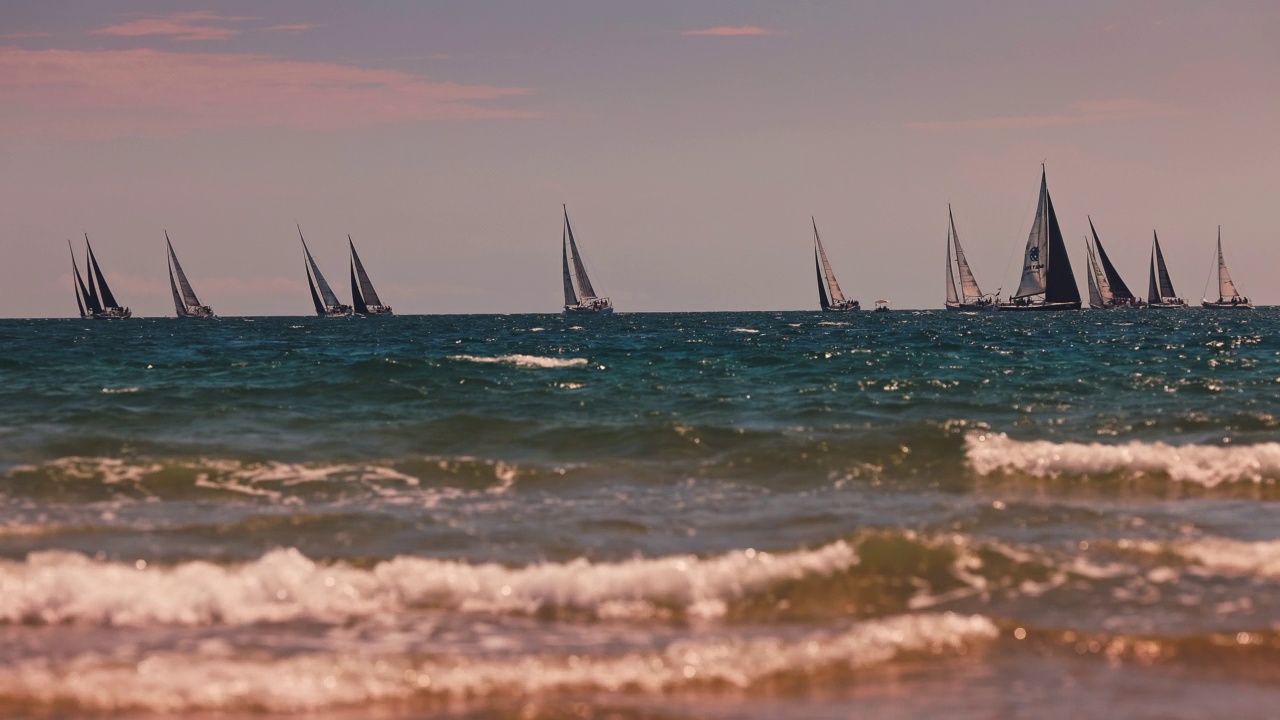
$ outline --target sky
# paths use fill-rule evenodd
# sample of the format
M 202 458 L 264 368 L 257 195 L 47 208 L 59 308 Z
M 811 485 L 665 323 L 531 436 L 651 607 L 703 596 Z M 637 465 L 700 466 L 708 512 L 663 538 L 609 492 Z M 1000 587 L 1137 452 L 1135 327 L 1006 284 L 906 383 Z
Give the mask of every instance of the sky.
M 1280 4 L 1273 2 L 946 0 L 771 2 L 732 0 L 379 2 L 194 2 L 9 0 L 0 14 L 0 317 L 75 316 L 68 239 L 81 254 L 87 232 L 117 298 L 141 316 L 173 314 L 163 252 L 166 230 L 198 295 L 222 316 L 311 314 L 297 225 L 341 298 L 348 298 L 346 236 L 351 235 L 380 294 L 399 314 L 559 311 L 562 204 L 567 208 L 597 289 L 621 311 L 816 310 L 811 215 L 847 296 L 907 308 L 942 307 L 948 203 L 978 281 L 986 291 L 1015 289 L 1043 164 L 1082 295 L 1089 216 L 1127 284 L 1144 292 L 1153 230 L 1157 231 L 1179 295 L 1198 300 L 1210 275 L 1218 225 L 1235 282 L 1258 303 L 1280 303 L 1272 269 L 1280 263 Z

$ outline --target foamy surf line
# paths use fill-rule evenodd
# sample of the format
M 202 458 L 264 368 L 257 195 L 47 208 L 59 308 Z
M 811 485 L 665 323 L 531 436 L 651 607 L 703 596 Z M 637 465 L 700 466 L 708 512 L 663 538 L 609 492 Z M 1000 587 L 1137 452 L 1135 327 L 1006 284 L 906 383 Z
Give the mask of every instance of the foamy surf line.
M 474 613 L 531 614 L 546 610 L 568 610 L 598 618 L 639 619 L 674 615 L 714 618 L 726 615 L 728 603 L 787 580 L 843 571 L 859 562 L 855 549 L 843 540 L 816 549 L 773 554 L 746 549 L 704 559 L 690 555 L 597 564 L 581 559 L 565 563 L 542 563 L 519 568 L 402 556 L 365 570 L 342 564 L 321 565 L 292 550 L 275 550 L 252 562 L 227 567 L 198 560 L 165 567 L 98 561 L 77 553 L 58 551 L 32 553 L 25 562 L 0 561 L 0 623 L 52 624 L 72 622 L 110 626 L 250 624 L 303 620 L 328 623 L 417 608 L 432 608 Z
M 509 364 L 524 368 L 566 368 L 586 365 L 589 361 L 584 358 L 563 358 L 518 354 L 494 356 L 457 355 L 449 356 L 450 360 L 464 361 L 478 363 L 498 363 Z
M 1208 487 L 1235 482 L 1274 482 L 1280 478 L 1280 442 L 1239 446 L 1169 445 L 1162 442 L 1146 443 L 1136 441 L 1120 445 L 1093 443 L 1034 441 L 1016 441 L 1001 433 L 974 433 L 965 437 L 965 454 L 969 465 L 980 475 L 999 473 L 1023 473 L 1038 477 L 1124 473 L 1165 476 L 1175 481 L 1199 484 Z
M 123 659 L 88 653 L 65 663 L 33 658 L 0 668 L 0 697 L 23 703 L 73 705 L 92 710 L 141 709 L 168 713 L 203 710 L 252 710 L 292 712 L 424 697 L 492 698 L 590 690 L 613 692 L 656 693 L 684 688 L 726 686 L 747 689 L 760 680 L 825 670 L 856 669 L 887 662 L 904 653 L 964 653 L 971 645 L 995 639 L 998 627 L 987 617 L 941 613 L 905 615 L 862 622 L 841 631 L 813 633 L 797 638 L 731 636 L 673 642 L 665 647 L 622 655 L 564 656 L 547 654 L 500 657 L 455 656 L 421 659 L 400 656 L 318 653 L 275 659 L 236 656 L 224 645 L 187 654 L 167 652 Z

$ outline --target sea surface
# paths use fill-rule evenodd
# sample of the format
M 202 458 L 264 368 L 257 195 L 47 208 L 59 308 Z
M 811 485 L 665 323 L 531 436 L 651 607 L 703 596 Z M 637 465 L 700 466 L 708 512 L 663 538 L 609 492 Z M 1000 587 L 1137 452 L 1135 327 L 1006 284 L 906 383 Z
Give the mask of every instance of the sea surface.
M 619 718 L 1280 718 L 1280 310 L 1135 311 L 961 315 L 938 312 L 621 314 L 588 318 L 553 315 L 426 316 L 367 319 L 267 318 L 0 321 L 0 717 Z

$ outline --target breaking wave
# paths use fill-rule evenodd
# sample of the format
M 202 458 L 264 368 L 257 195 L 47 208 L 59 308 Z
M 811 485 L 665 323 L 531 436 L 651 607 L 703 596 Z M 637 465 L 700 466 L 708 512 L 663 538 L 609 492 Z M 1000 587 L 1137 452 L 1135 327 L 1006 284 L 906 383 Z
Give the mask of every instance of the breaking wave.
M 941 613 L 898 616 L 858 623 L 838 631 L 813 632 L 797 637 L 721 637 L 677 640 L 661 648 L 616 655 L 551 655 L 410 657 L 315 653 L 284 658 L 237 656 L 225 645 L 211 644 L 192 654 L 165 652 L 122 658 L 90 653 L 62 662 L 43 659 L 24 660 L 0 669 L 0 696 L 27 703 L 70 705 L 96 710 L 140 709 L 171 713 L 202 710 L 255 710 L 295 712 L 383 701 L 404 701 L 414 697 L 477 698 L 588 691 L 651 693 L 695 687 L 728 687 L 746 689 L 761 681 L 807 676 L 815 672 L 846 673 L 915 652 L 965 654 L 970 645 L 989 641 L 999 634 L 996 625 L 984 616 Z
M 563 358 L 518 354 L 491 356 L 455 355 L 448 359 L 481 363 L 505 363 L 524 368 L 561 368 L 583 366 L 587 364 L 588 360 L 584 358 Z
M 999 473 L 1023 473 L 1037 477 L 1122 473 L 1165 476 L 1172 480 L 1209 487 L 1236 482 L 1273 483 L 1280 479 L 1280 442 L 1241 446 L 1171 445 L 1161 442 L 1132 442 L 1120 445 L 1093 443 L 1034 441 L 1017 441 L 1002 433 L 973 433 L 965 438 L 965 455 L 970 466 L 980 475 Z
M 343 564 L 320 565 L 293 549 L 273 551 L 252 562 L 227 567 L 198 560 L 165 567 L 97 561 L 77 553 L 55 551 L 32 553 L 25 562 L 0 561 L 0 622 L 49 624 L 77 622 L 110 626 L 244 624 L 298 620 L 330 622 L 414 608 L 437 608 L 465 612 L 532 614 L 555 611 L 577 612 L 600 618 L 644 618 L 680 614 L 709 618 L 724 616 L 729 602 L 787 580 L 842 571 L 858 563 L 858 554 L 847 542 L 839 541 L 817 549 L 773 554 L 748 549 L 704 559 L 689 555 L 594 564 L 584 559 L 563 563 L 542 563 L 519 568 L 403 556 L 363 569 Z

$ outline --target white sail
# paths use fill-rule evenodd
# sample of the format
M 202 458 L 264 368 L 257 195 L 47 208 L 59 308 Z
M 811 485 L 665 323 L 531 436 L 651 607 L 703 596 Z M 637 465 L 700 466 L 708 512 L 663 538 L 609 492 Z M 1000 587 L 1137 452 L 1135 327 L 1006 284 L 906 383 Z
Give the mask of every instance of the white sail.
M 1099 308 L 1105 307 L 1111 303 L 1113 296 L 1110 285 L 1105 273 L 1101 267 L 1094 247 L 1086 237 L 1087 258 L 1089 265 L 1089 271 L 1087 276 L 1090 299 L 1090 306 Z
M 959 300 L 957 293 L 952 265 L 951 244 L 951 233 L 949 230 L 947 242 L 947 249 L 946 286 L 946 302 L 949 304 L 957 304 Z
M 1226 299 L 1241 296 L 1233 281 L 1225 264 L 1222 252 L 1220 234 L 1220 227 L 1217 245 L 1218 271 L 1219 281 L 1219 294 L 1221 299 Z
M 830 292 L 831 301 L 834 303 L 845 303 L 846 299 L 839 286 L 820 239 L 816 227 L 816 221 L 814 221 L 815 242 L 816 242 L 824 271 L 825 278 Z
M 1049 233 L 1047 213 L 1047 183 L 1042 173 L 1042 182 L 1036 214 L 1028 239 L 1025 251 L 1023 273 L 1015 298 L 1022 298 L 1030 296 L 1045 294 L 1047 287 L 1047 274 L 1049 250 Z
M 975 302 L 982 298 L 982 293 L 971 270 L 966 258 L 955 227 L 954 219 L 949 207 L 950 234 L 954 240 L 956 260 L 959 272 L 961 296 L 965 302 Z

